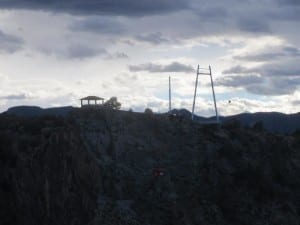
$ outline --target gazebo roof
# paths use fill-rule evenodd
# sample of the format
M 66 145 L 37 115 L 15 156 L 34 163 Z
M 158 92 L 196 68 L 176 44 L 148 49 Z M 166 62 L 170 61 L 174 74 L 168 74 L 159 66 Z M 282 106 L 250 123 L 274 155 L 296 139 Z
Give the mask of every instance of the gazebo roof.
M 81 100 L 103 100 L 105 99 L 97 96 L 88 96 L 80 99 Z

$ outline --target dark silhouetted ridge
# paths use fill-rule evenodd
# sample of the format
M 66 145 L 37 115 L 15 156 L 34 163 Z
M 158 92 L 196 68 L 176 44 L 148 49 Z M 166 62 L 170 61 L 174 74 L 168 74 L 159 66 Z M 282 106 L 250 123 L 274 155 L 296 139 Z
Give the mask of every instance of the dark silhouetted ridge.
M 10 114 L 23 117 L 35 117 L 48 115 L 55 116 L 65 116 L 71 111 L 75 108 L 70 106 L 61 107 L 45 108 L 45 109 L 35 106 L 15 106 L 17 107 L 12 107 L 7 110 L 6 113 L 9 114 Z
M 30 225 L 34 224 L 143 225 L 200 225 L 262 225 L 266 224 L 300 225 L 300 140 L 299 131 L 292 135 L 269 133 L 260 126 L 246 127 L 232 118 L 218 126 L 201 124 L 179 116 L 172 116 L 164 114 L 140 113 L 113 110 L 109 108 L 66 108 L 44 109 L 52 115 L 67 115 L 65 116 L 44 116 L 44 110 L 36 107 L 19 107 L 8 110 L 23 115 L 0 113 L 0 224 L 11 225 L 15 224 Z M 237 116 L 250 124 L 256 119 L 273 122 L 265 115 L 274 116 L 276 122 L 287 115 L 257 113 Z M 188 111 L 182 110 L 183 115 L 190 116 Z

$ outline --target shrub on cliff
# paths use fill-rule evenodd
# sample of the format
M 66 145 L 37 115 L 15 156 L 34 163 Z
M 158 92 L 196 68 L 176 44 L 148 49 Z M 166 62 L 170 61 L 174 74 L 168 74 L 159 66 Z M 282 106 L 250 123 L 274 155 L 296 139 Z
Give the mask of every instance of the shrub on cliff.
M 105 106 L 112 109 L 119 110 L 121 108 L 121 104 L 122 103 L 118 102 L 117 97 L 112 97 L 104 103 L 104 107 Z

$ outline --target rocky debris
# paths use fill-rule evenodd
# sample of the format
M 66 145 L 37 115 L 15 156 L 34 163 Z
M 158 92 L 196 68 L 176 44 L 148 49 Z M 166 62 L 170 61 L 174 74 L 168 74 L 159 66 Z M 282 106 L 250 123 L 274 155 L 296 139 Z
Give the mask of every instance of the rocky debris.
M 145 114 L 110 110 L 77 109 L 72 111 L 70 115 L 64 118 L 60 117 L 20 118 L 7 115 L 0 116 L 0 142 L 1 178 L 0 198 L 6 200 L 1 202 L 0 220 L 5 224 L 94 224 L 163 225 L 167 224 L 182 225 L 200 224 L 237 225 L 245 224 L 254 225 L 272 224 L 300 225 L 300 152 L 300 137 L 270 134 L 263 130 L 244 128 L 238 123 L 228 123 L 223 126 L 200 125 L 184 118 L 171 118 L 166 115 Z M 155 171 L 163 171 L 159 176 Z

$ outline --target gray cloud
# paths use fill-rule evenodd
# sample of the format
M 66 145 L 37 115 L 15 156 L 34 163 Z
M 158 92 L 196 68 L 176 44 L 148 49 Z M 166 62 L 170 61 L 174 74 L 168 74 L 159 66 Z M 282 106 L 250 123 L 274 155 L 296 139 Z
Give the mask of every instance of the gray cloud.
M 287 46 L 282 49 L 287 53 L 292 56 L 300 56 L 300 50 L 298 48 L 289 46 Z
M 115 57 L 118 58 L 129 58 L 129 57 L 126 53 L 120 52 L 118 52 L 112 55 Z
M 300 84 L 300 79 L 298 78 L 290 79 L 292 78 L 278 78 L 276 79 L 266 79 L 264 83 L 259 84 L 246 87 L 246 90 L 252 93 L 260 95 L 272 95 L 274 96 L 291 94 L 295 92 Z
M 139 34 L 141 35 L 137 35 L 136 34 L 135 39 L 142 42 L 147 42 L 155 45 L 165 43 L 167 43 L 171 41 L 164 37 L 163 37 L 161 33 L 159 32 L 155 32 L 157 33 L 153 33 L 144 35 Z
M 208 35 L 217 34 L 236 34 L 241 32 L 249 35 L 253 34 L 256 35 L 277 34 L 275 35 L 287 33 L 291 34 L 291 32 L 297 33 L 295 30 L 296 25 L 291 23 L 292 22 L 298 23 L 300 16 L 300 9 L 299 4 L 294 3 L 299 0 L 297 0 L 286 3 L 282 0 L 282 3 L 278 3 L 279 0 L 273 0 L 261 1 L 257 0 L 245 1 L 230 0 L 220 1 L 212 1 L 198 0 L 200 1 L 193 0 L 193 10 L 199 17 L 199 24 L 192 24 L 200 30 L 201 30 L 202 34 Z M 281 22 L 288 22 L 288 24 L 278 24 Z
M 275 76 L 292 77 L 300 77 L 300 65 L 296 62 L 294 62 L 298 64 L 294 64 L 293 62 L 287 62 L 283 63 L 271 64 L 266 64 L 257 69 L 262 75 L 266 76 L 270 76 L 275 77 Z
M 283 20 L 281 21 L 292 21 L 299 20 L 300 16 L 299 11 L 300 11 L 299 6 L 293 5 L 286 5 L 285 3 L 284 7 L 278 8 L 280 9 L 275 9 L 268 12 L 268 10 L 265 15 L 270 19 L 273 19 L 277 21 Z
M 291 94 L 295 92 L 300 84 L 300 78 L 287 78 L 283 77 L 274 79 L 275 78 L 269 77 L 265 78 L 260 76 L 254 75 L 249 75 L 245 74 L 245 75 L 232 76 L 221 78 L 216 81 L 216 85 L 219 86 L 239 88 L 243 88 L 250 93 L 260 95 L 271 95 L 271 96 Z
M 233 67 L 232 67 L 223 71 L 222 73 L 225 74 L 242 74 L 250 72 L 249 69 L 245 68 L 247 67 L 239 66 L 235 66 Z
M 157 14 L 175 11 L 188 8 L 190 2 L 186 0 L 142 0 L 138 1 L 134 0 L 97 0 L 99 1 L 91 0 L 70 0 L 66 1 L 56 0 L 49 1 L 41 0 L 2 0 L 0 3 L 0 8 L 9 9 L 18 9 L 41 10 L 57 12 L 65 12 L 75 14 L 84 14 L 88 15 L 95 14 L 124 15 L 129 16 L 141 16 L 149 14 Z
M 216 84 L 218 85 L 230 87 L 238 87 L 243 88 L 249 92 L 260 95 L 281 95 L 292 94 L 299 88 L 300 84 L 300 67 L 297 58 L 293 60 L 284 60 L 266 63 L 260 66 L 252 68 L 247 68 L 240 66 L 233 67 L 224 71 L 223 70 L 223 74 L 229 74 L 229 76 L 217 80 Z M 290 48 L 288 50 L 285 48 L 288 52 L 292 52 L 292 54 L 298 54 L 296 49 Z
M 27 94 L 11 94 L 13 95 L 0 96 L 0 99 L 13 100 L 24 100 L 28 98 L 26 95 Z
M 12 35 L 7 34 L 0 30 L 0 52 L 11 53 L 13 53 L 21 49 L 23 45 L 23 41 L 22 39 Z
M 252 68 L 248 68 L 240 66 L 236 66 L 223 71 L 223 74 L 248 74 L 250 73 L 255 74 L 259 74 L 264 77 L 300 77 L 300 66 L 297 61 L 298 60 L 291 60 L 287 61 L 277 62 L 271 63 L 267 63 L 257 67 Z
M 291 46 L 282 46 L 278 48 L 265 49 L 262 51 L 256 53 L 252 53 L 234 56 L 234 59 L 242 60 L 244 61 L 263 62 L 276 60 L 281 58 L 290 57 L 296 57 L 300 56 L 300 51 L 298 48 Z
M 281 5 L 285 5 L 298 6 L 300 5 L 300 2 L 297 0 L 277 0 L 275 1 Z
M 292 104 L 298 106 L 299 105 L 300 107 L 300 100 L 296 100 L 292 102 Z
M 274 60 L 279 58 L 285 55 L 281 52 L 263 52 L 261 53 L 253 53 L 245 55 L 236 56 L 233 58 L 240 60 L 247 61 L 258 62 L 262 62 Z
M 129 57 L 126 53 L 122 52 L 117 52 L 115 53 L 106 55 L 108 56 L 105 58 L 109 60 L 114 59 L 129 59 Z
M 119 75 L 115 77 L 114 76 L 114 81 L 119 84 L 122 85 L 128 85 L 133 83 L 137 81 L 138 81 L 138 76 L 125 73 L 123 73 Z
M 201 7 L 198 11 L 197 9 L 196 13 L 200 18 L 210 21 L 225 21 L 223 20 L 229 17 L 229 13 L 226 9 L 225 7 L 219 6 L 207 6 L 205 7 Z
M 130 36 L 139 41 L 153 44 L 170 43 L 197 37 L 201 37 L 215 35 L 228 36 L 243 33 L 247 35 L 253 34 L 258 35 L 273 34 L 279 32 L 285 33 L 291 30 L 292 24 L 280 26 L 276 24 L 287 16 L 296 15 L 300 14 L 291 4 L 279 9 L 275 6 L 278 0 L 273 0 L 261 1 L 257 0 L 245 1 L 229 0 L 221 1 L 193 0 L 142 0 L 138 1 L 134 0 L 73 0 L 63 1 L 55 0 L 51 1 L 33 0 L 0 0 L 0 8 L 42 10 L 55 12 L 78 13 L 84 15 L 80 19 L 76 19 L 69 27 L 72 31 L 78 31 L 91 32 L 110 36 L 117 35 L 125 39 L 131 39 Z M 134 18 L 125 18 L 122 16 L 146 16 L 139 21 Z M 163 16 L 150 16 L 152 15 L 168 13 L 169 12 L 177 12 Z M 294 21 L 298 22 L 300 18 L 295 18 Z M 295 13 L 290 11 L 295 9 Z
M 286 7 L 279 10 L 276 6 L 276 0 L 258 1 L 260 0 L 242 1 L 233 0 L 217 1 L 210 1 L 200 0 L 198 1 L 194 0 L 192 9 L 199 18 L 199 23 L 194 25 L 204 34 L 208 35 L 217 34 L 231 34 L 244 33 L 248 35 L 254 34 L 257 35 L 273 34 L 274 30 L 278 30 L 278 25 L 273 26 L 275 20 L 282 20 L 283 17 L 291 15 L 290 8 Z M 292 13 L 296 15 L 298 13 Z
M 155 73 L 172 72 L 183 72 L 190 73 L 195 71 L 195 70 L 191 65 L 187 65 L 177 62 L 172 62 L 171 64 L 165 65 L 150 63 L 143 64 L 137 65 L 131 65 L 130 64 L 129 69 L 131 72 L 146 71 L 147 71 L 151 73 Z
M 252 17 L 250 18 L 240 18 L 237 23 L 239 29 L 243 31 L 254 33 L 270 33 L 270 28 L 269 26 L 264 20 L 258 19 Z
M 165 43 L 169 39 L 155 34 L 160 32 L 166 34 L 173 39 L 178 40 L 186 38 L 192 38 L 196 36 L 234 34 L 241 32 L 263 35 L 267 33 L 286 32 L 286 30 L 290 30 L 293 25 L 284 26 L 278 25 L 278 21 L 284 20 L 285 17 L 295 16 L 294 21 L 299 22 L 299 8 L 294 1 L 287 2 L 279 0 L 271 0 L 261 1 L 257 0 L 245 1 L 230 0 L 218 1 L 196 0 L 89 0 L 71 0 L 65 1 L 55 0 L 51 1 L 35 0 L 0 0 L 0 8 L 9 9 L 23 9 L 40 10 L 56 12 L 78 13 L 92 18 L 84 18 L 75 22 L 70 27 L 73 31 L 99 32 L 105 34 L 122 34 L 126 31 L 134 31 L 132 33 L 137 39 L 151 43 Z M 144 16 L 168 13 L 169 12 L 177 12 L 177 14 L 170 14 L 168 18 L 158 17 L 153 18 L 155 24 L 150 27 L 144 24 L 138 29 L 129 25 L 132 21 L 134 26 L 139 25 L 139 21 L 124 20 L 122 17 L 117 17 L 115 21 L 108 18 L 110 16 Z M 106 20 L 97 17 L 96 15 L 107 16 Z M 276 4 L 283 4 L 285 7 L 278 8 Z M 143 18 L 141 23 L 148 23 L 149 21 Z M 120 21 L 125 22 L 120 25 Z M 144 33 L 148 35 L 141 35 Z
M 83 19 L 74 21 L 70 26 L 71 31 L 81 31 L 99 33 L 103 34 L 118 35 L 124 33 L 126 29 L 125 28 L 124 24 L 123 24 L 119 22 L 118 21 L 103 17 L 97 17 L 93 16 L 95 17 L 90 17 Z
M 73 59 L 83 59 L 93 57 L 100 55 L 106 55 L 107 53 L 108 52 L 104 49 L 103 48 L 91 47 L 83 45 L 77 45 L 73 44 L 68 47 L 65 53 L 64 53 L 66 58 Z
M 236 76 L 226 76 L 215 81 L 216 85 L 222 86 L 233 87 L 244 87 L 249 86 L 263 82 L 263 78 L 259 76 L 255 75 L 240 75 Z

